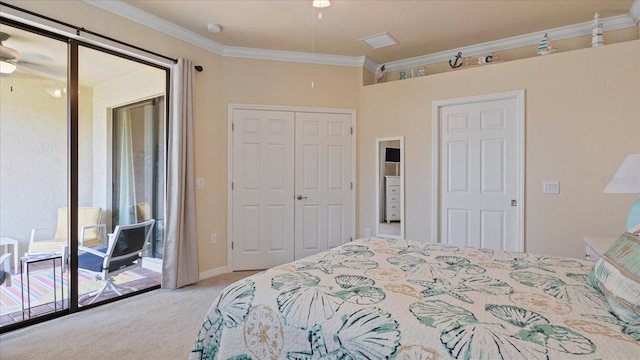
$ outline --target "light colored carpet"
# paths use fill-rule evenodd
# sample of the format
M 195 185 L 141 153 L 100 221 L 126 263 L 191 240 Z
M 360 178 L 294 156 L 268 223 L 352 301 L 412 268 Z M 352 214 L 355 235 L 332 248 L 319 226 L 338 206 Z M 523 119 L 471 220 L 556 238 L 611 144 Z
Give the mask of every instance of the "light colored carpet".
M 157 290 L 147 293 L 4 334 L 0 336 L 0 359 L 165 359 L 170 360 L 187 358 L 205 315 L 214 299 L 224 287 L 237 280 L 256 273 L 256 270 L 226 274 L 204 280 L 195 285 L 176 290 Z

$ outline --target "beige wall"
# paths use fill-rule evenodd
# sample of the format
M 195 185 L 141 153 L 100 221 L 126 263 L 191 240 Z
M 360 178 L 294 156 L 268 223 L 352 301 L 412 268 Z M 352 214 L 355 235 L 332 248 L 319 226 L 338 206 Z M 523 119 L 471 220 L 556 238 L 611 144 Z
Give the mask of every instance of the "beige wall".
M 638 195 L 603 194 L 605 177 L 612 176 L 626 154 L 640 151 L 640 40 L 503 63 L 364 87 L 361 91 L 358 128 L 359 232 L 363 234 L 365 228 L 374 228 L 374 220 L 367 209 L 374 206 L 374 197 L 366 194 L 375 194 L 375 154 L 369 151 L 376 137 L 405 135 L 405 170 L 406 238 L 428 240 L 431 233 L 431 210 L 432 102 L 436 100 L 523 89 L 525 93 L 526 182 L 525 186 L 526 250 L 531 252 L 578 257 L 585 256 L 581 235 L 617 235 L 623 232 L 627 211 Z M 542 195 L 542 180 L 560 180 L 560 195 Z
M 196 131 L 196 177 L 205 178 L 206 188 L 197 192 L 197 214 L 200 271 L 206 275 L 226 266 L 227 186 L 227 103 L 263 104 L 357 109 L 358 233 L 362 234 L 365 227 L 373 228 L 373 208 L 375 169 L 374 138 L 405 135 L 406 171 L 407 238 L 427 239 L 430 233 L 431 125 L 431 104 L 433 100 L 518 89 L 526 89 L 527 155 L 527 250 L 580 257 L 583 252 L 579 237 L 583 234 L 598 235 L 617 234 L 622 230 L 627 210 L 634 196 L 602 194 L 602 178 L 613 173 L 625 154 L 638 150 L 639 120 L 639 42 L 635 41 L 564 53 L 427 76 L 422 78 L 360 87 L 371 75 L 362 69 L 221 57 L 212 53 L 81 2 L 8 1 L 15 5 L 174 57 L 183 56 L 204 67 L 204 71 L 196 75 L 195 103 Z M 561 182 L 561 194 L 554 197 L 541 195 L 542 179 L 555 179 Z M 211 233 L 217 233 L 218 243 L 212 246 L 208 240 Z M 315 88 L 311 90 L 310 81 L 315 81 Z

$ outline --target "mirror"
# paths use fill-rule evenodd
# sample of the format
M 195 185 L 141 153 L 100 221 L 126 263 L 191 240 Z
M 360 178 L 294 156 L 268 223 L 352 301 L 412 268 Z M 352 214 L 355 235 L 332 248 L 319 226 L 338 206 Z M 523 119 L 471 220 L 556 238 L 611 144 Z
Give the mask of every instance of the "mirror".
M 403 160 L 404 156 L 404 137 L 376 138 L 376 172 L 377 176 L 376 183 L 376 236 L 387 238 L 404 238 L 404 164 Z

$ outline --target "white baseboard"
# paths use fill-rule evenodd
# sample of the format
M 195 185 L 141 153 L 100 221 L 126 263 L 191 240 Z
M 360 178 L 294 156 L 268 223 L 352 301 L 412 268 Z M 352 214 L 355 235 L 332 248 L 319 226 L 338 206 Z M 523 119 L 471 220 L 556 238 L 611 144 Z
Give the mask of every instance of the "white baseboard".
M 199 279 L 202 280 L 230 272 L 227 267 L 228 266 L 222 266 L 224 267 L 220 267 L 200 273 L 199 275 Z
M 222 267 L 220 267 L 200 273 L 199 276 L 199 280 L 202 280 L 220 275 L 231 272 L 226 265 Z M 142 267 L 158 272 L 162 273 L 162 259 L 143 258 L 143 262 Z

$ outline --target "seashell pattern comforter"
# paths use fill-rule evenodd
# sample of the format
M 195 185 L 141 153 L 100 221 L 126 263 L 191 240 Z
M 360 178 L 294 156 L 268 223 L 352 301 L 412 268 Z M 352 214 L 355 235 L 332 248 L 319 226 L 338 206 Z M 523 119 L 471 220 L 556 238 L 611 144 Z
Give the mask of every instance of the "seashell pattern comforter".
M 319 254 L 261 272 L 230 285 L 215 299 L 198 333 L 189 359 L 562 359 L 636 359 L 640 351 L 640 325 L 629 325 L 614 316 L 602 294 L 587 283 L 587 276 L 594 263 L 576 259 L 451 246 L 406 240 L 360 239 Z

